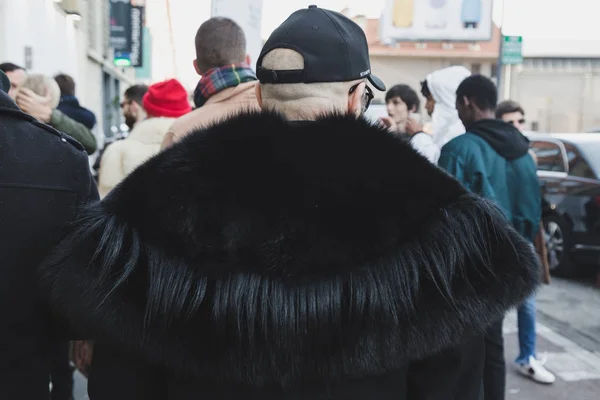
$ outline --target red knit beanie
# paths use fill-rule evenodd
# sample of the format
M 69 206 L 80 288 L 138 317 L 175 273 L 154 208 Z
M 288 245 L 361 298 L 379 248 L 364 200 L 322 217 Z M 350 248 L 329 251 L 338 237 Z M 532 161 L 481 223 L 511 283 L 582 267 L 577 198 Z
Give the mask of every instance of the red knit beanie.
M 155 117 L 179 117 L 191 111 L 191 107 L 189 102 L 187 93 L 181 83 L 175 79 L 170 79 L 150 86 L 143 98 L 143 106 L 149 115 Z

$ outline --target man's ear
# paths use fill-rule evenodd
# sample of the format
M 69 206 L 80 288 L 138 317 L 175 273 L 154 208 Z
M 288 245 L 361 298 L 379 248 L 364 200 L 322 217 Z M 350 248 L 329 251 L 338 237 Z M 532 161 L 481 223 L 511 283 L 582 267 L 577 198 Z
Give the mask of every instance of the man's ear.
M 362 112 L 362 97 L 363 99 L 366 83 L 362 81 L 353 92 L 349 94 L 348 101 L 348 113 L 352 115 L 360 116 Z
M 251 64 L 252 60 L 250 55 L 246 53 L 245 62 L 249 67 Z
M 469 107 L 470 106 L 470 102 L 468 98 L 469 97 L 463 96 L 462 97 L 463 104 L 465 107 Z
M 194 68 L 198 75 L 202 75 L 202 72 L 198 66 L 197 59 L 195 59 L 194 58 L 193 63 Z
M 262 109 L 262 97 L 261 86 L 260 84 L 256 84 L 255 87 L 255 92 L 258 104 Z

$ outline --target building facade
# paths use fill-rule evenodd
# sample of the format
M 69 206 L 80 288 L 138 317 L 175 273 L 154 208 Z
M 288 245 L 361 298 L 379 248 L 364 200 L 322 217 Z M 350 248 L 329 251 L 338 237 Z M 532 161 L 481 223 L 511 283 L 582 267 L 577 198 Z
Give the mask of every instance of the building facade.
M 380 20 L 356 16 L 352 19 L 361 26 L 366 34 L 369 47 L 372 71 L 383 80 L 387 87 L 402 83 L 411 86 L 417 91 L 420 87 L 420 83 L 430 73 L 438 69 L 454 65 L 463 65 L 474 73 L 479 73 L 496 78 L 500 39 L 500 30 L 494 26 L 491 42 L 414 42 L 408 41 L 389 45 L 383 44 L 379 37 L 380 27 Z M 385 93 L 377 93 L 376 101 L 382 101 Z
M 82 105 L 95 112 L 98 122 L 95 132 L 101 145 L 105 134 L 109 136 L 120 125 L 121 117 L 119 102 L 120 95 L 135 79 L 134 69 L 119 69 L 112 64 L 112 50 L 108 47 L 109 11 L 109 2 L 105 0 L 0 0 L 0 62 L 9 61 L 25 67 L 29 71 L 53 76 L 59 73 L 67 73 L 76 80 L 76 93 Z
M 600 39 L 591 37 L 587 39 L 538 39 L 524 40 L 523 50 L 524 60 L 522 65 L 515 66 L 510 76 L 510 97 L 521 103 L 526 113 L 527 124 L 530 129 L 543 132 L 586 132 L 600 127 Z
M 509 85 L 509 97 L 521 103 L 525 110 L 528 129 L 544 132 L 583 132 L 600 128 L 600 40 L 593 38 L 578 40 L 564 40 L 556 39 L 540 40 L 524 38 L 523 51 L 524 60 L 522 65 L 512 66 L 510 74 L 502 73 L 501 86 Z M 352 19 L 361 26 L 366 34 L 369 45 L 372 70 L 390 87 L 399 83 L 408 84 L 416 90 L 420 89 L 420 83 L 430 72 L 452 65 L 463 65 L 473 73 L 478 73 L 488 76 L 497 81 L 501 34 L 499 27 L 494 27 L 491 42 L 402 42 L 392 45 L 383 44 L 379 37 L 379 19 L 369 19 L 356 15 Z M 377 92 L 375 101 L 381 102 L 385 94 Z M 506 90 L 500 90 L 501 101 Z

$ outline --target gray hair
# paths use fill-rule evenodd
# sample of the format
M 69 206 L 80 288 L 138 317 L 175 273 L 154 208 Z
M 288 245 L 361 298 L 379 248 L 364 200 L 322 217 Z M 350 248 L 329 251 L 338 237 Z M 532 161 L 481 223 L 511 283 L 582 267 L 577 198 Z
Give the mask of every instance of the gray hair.
M 60 101 L 61 92 L 58 83 L 52 78 L 48 76 L 41 74 L 32 74 L 27 77 L 26 81 L 22 87 L 29 89 L 38 95 L 44 97 L 48 96 L 50 99 L 50 103 L 48 104 L 53 110 L 57 107 Z

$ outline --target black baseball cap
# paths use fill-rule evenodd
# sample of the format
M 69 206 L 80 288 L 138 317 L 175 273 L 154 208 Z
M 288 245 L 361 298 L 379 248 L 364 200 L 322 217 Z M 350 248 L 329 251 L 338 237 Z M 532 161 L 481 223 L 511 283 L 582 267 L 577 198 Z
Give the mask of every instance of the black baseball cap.
M 377 77 L 371 73 L 367 40 L 364 32 L 360 26 L 342 14 L 312 5 L 306 9 L 302 9 L 295 12 L 274 31 L 266 42 L 257 61 L 257 77 L 261 83 L 304 83 L 327 82 L 347 82 L 363 78 L 367 78 L 374 87 L 382 92 L 386 90 L 385 84 Z M 292 70 L 270 70 L 261 66 L 263 57 L 272 50 L 282 48 L 291 49 L 301 54 L 304 58 L 304 69 Z

